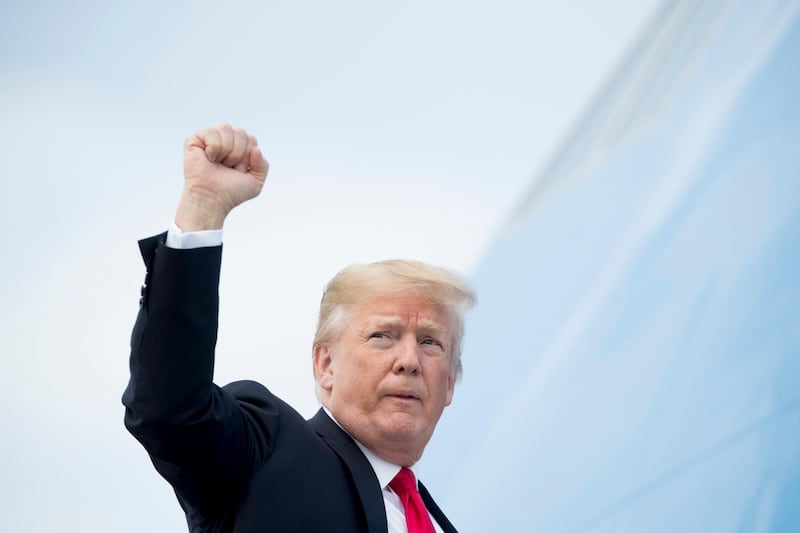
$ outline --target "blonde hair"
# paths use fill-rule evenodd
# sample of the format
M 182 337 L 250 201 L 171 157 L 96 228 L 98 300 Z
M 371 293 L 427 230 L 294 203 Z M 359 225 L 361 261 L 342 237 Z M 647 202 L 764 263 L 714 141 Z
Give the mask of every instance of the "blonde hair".
M 313 343 L 314 350 L 318 345 L 332 342 L 341 334 L 348 317 L 347 306 L 375 296 L 411 293 L 446 309 L 453 321 L 454 326 L 451 337 L 450 363 L 453 373 L 458 380 L 462 373 L 461 348 L 464 326 L 463 313 L 475 303 L 475 296 L 467 283 L 448 270 L 417 261 L 403 260 L 388 260 L 367 264 L 357 264 L 346 267 L 329 282 L 322 296 L 318 324 Z

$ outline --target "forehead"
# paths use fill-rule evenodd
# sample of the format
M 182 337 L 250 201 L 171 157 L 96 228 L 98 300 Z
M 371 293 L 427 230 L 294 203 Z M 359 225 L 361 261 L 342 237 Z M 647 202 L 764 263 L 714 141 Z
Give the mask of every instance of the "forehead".
M 433 328 L 444 330 L 450 330 L 452 326 L 450 312 L 445 306 L 435 304 L 426 299 L 413 294 L 375 296 L 351 305 L 351 322 L 360 327 L 377 324 L 397 325 L 404 326 L 413 321 L 419 327 Z

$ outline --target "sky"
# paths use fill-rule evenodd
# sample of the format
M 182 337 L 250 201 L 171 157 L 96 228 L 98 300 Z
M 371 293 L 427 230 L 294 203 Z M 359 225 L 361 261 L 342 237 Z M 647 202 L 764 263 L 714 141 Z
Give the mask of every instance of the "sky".
M 144 273 L 135 240 L 166 230 L 180 193 L 182 140 L 201 127 L 225 121 L 254 133 L 272 166 L 262 196 L 236 210 L 226 222 L 216 382 L 256 378 L 308 417 L 316 410 L 309 353 L 319 298 L 326 281 L 347 264 L 397 257 L 413 258 L 452 268 L 470 277 L 494 237 L 615 70 L 659 8 L 656 1 L 619 0 L 558 2 L 287 2 L 88 2 L 4 2 L 0 8 L 0 151 L 4 164 L 0 217 L 6 242 L 1 278 L 6 301 L 0 321 L 3 348 L 0 395 L 4 431 L 0 449 L 6 481 L 0 494 L 0 521 L 12 531 L 177 531 L 185 523 L 167 484 L 154 471 L 143 449 L 123 430 L 120 397 L 127 381 L 128 342 Z
M 426 482 L 449 497 L 442 506 L 463 530 L 562 532 L 795 532 L 800 521 L 800 397 L 797 383 L 800 376 L 800 292 L 796 272 L 800 271 L 800 161 L 797 150 L 800 32 L 798 2 L 742 2 L 670 3 L 669 17 L 636 50 L 637 54 L 572 136 L 542 186 L 495 241 L 472 277 L 482 301 L 468 319 L 464 379 L 426 454 Z M 490 423 L 474 436 L 474 424 Z M 493 490 L 475 491 L 477 481 Z

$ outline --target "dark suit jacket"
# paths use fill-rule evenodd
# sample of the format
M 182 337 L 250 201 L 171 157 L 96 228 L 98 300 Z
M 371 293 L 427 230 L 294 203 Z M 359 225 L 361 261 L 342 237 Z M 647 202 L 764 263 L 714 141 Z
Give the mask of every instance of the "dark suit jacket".
M 130 380 L 123 397 L 126 427 L 145 447 L 158 471 L 172 485 L 187 517 L 190 531 L 387 533 L 387 523 L 381 488 L 368 460 L 348 435 L 321 410 L 309 421 L 304 420 L 295 410 L 254 381 L 239 381 L 221 388 L 212 383 L 217 328 L 219 275 L 222 247 L 175 251 L 164 246 L 164 234 L 139 242 L 147 270 L 138 315 L 131 341 Z M 420 483 L 422 497 L 433 516 L 447 533 L 456 531 Z

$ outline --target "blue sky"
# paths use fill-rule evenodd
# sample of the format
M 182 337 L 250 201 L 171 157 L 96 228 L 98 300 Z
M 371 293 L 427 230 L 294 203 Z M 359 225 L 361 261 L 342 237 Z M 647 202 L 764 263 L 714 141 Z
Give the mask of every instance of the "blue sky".
M 0 148 L 5 163 L 0 218 L 7 240 L 1 274 L 7 301 L 0 322 L 3 345 L 0 402 L 7 434 L 0 444 L 6 475 L 0 519 L 12 530 L 176 531 L 184 522 L 170 490 L 151 467 L 142 448 L 123 431 L 120 397 L 126 383 L 128 342 L 144 271 L 134 241 L 165 229 L 173 215 L 181 183 L 181 143 L 186 136 L 204 125 L 227 121 L 256 133 L 272 167 L 263 196 L 234 213 L 226 225 L 217 380 L 223 382 L 246 377 L 262 381 L 308 416 L 316 409 L 310 366 L 310 347 L 319 296 L 326 281 L 347 263 L 406 256 L 448 266 L 470 275 L 488 244 L 638 36 L 657 8 L 655 1 L 606 0 L 601 2 L 324 2 L 4 2 L 0 8 L 0 117 Z

